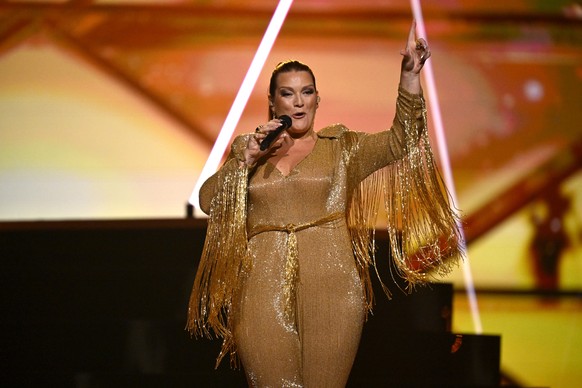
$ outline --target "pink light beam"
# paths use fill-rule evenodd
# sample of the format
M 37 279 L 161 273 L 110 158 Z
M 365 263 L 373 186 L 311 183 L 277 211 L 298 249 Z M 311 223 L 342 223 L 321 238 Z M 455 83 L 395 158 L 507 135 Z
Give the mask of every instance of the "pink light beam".
M 431 61 L 426 61 L 423 72 L 426 80 L 427 88 L 430 104 L 431 113 L 435 127 L 435 131 L 444 181 L 452 197 L 454 211 L 457 212 L 457 199 L 456 192 L 445 135 L 444 126 L 442 120 L 438 95 Z M 477 334 L 482 334 L 483 331 L 472 274 L 470 266 L 467 248 L 464 242 L 465 240 L 464 231 L 460 220 L 457 225 L 461 233 L 465 258 L 462 265 L 465 286 L 471 312 L 474 329 Z M 411 0 L 412 12 L 417 24 L 417 30 L 419 35 L 427 39 L 420 0 Z

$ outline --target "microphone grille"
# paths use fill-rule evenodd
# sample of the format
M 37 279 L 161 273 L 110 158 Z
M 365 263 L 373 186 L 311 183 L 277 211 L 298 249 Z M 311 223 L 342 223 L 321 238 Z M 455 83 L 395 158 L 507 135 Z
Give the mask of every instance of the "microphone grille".
M 283 115 L 279 117 L 279 119 L 283 124 L 286 128 L 291 127 L 292 123 L 292 118 L 287 115 Z

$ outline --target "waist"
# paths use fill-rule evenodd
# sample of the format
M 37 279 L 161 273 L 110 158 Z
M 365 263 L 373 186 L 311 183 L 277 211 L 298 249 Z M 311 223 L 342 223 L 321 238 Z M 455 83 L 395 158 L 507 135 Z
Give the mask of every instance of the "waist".
M 258 225 L 252 226 L 248 232 L 248 239 L 262 233 L 276 231 L 285 232 L 289 234 L 298 232 L 312 227 L 321 226 L 344 218 L 344 212 L 336 212 L 320 218 L 306 222 L 298 223 L 290 223 L 283 225 L 270 224 L 268 225 Z

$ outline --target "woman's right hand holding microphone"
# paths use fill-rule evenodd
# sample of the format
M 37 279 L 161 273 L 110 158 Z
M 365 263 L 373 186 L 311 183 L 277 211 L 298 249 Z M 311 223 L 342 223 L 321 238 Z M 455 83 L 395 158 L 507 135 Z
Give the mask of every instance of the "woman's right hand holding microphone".
M 259 159 L 268 154 L 273 150 L 281 147 L 287 136 L 287 134 L 284 130 L 279 137 L 266 149 L 262 151 L 260 147 L 261 143 L 270 132 L 274 131 L 282 125 L 283 125 L 279 119 L 273 119 L 267 123 L 257 127 L 254 134 L 249 137 L 246 148 L 243 153 L 245 159 L 240 163 L 244 163 L 248 166 L 253 166 Z

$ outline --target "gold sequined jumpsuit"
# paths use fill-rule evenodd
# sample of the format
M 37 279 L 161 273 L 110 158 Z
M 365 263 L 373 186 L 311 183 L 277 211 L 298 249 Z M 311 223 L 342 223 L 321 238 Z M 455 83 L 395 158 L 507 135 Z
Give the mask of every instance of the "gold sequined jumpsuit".
M 404 121 L 412 119 L 414 128 L 425 128 L 422 104 L 417 104 L 419 97 L 400 90 L 396 115 L 391 130 L 373 134 L 351 132 L 341 125 L 334 125 L 319 131 L 314 149 L 286 176 L 266 160 L 248 171 L 246 215 L 247 250 L 250 262 L 249 269 L 241 272 L 228 305 L 228 328 L 250 384 L 257 387 L 342 387 L 346 384 L 357 350 L 367 306 L 346 220 L 346 211 L 354 186 L 378 169 L 404 157 Z M 219 188 L 219 178 L 213 176 L 203 187 L 200 194 L 203 211 L 210 211 L 212 200 Z M 229 158 L 222 169 L 239 169 L 238 160 L 246 144 L 246 134 L 235 138 Z M 292 233 L 298 261 L 294 270 L 289 268 L 289 246 Z M 289 296 L 289 277 L 293 283 L 293 296 Z M 414 104 L 420 107 L 409 116 Z M 194 293 L 193 298 L 197 304 L 200 295 Z M 344 136 L 351 136 L 351 142 L 345 142 Z

